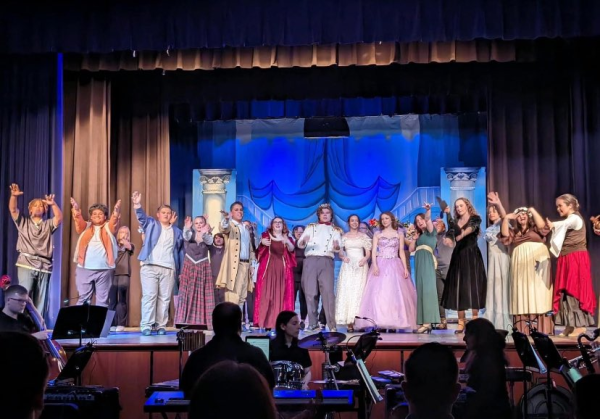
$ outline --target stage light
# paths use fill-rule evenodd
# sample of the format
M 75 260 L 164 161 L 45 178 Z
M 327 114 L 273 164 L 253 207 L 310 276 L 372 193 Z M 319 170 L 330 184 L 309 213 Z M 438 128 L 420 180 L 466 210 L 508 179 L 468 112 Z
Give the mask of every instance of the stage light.
M 304 128 L 304 138 L 322 138 L 326 137 L 330 138 L 335 137 L 346 137 L 350 136 L 348 123 L 346 119 L 342 117 L 328 117 L 324 118 L 309 118 L 305 119 Z

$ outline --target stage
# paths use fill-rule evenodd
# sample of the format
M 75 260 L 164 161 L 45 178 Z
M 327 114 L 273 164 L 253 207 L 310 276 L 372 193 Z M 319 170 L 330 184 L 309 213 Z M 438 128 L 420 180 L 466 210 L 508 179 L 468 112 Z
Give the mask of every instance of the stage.
M 120 402 L 122 407 L 121 418 L 140 419 L 148 417 L 143 411 L 143 406 L 146 399 L 145 390 L 152 384 L 179 379 L 179 351 L 176 328 L 169 328 L 166 335 L 141 336 L 139 328 L 127 328 L 125 332 L 111 333 L 108 337 L 91 340 L 96 350 L 84 371 L 82 384 L 119 388 Z M 367 358 L 366 365 L 372 376 L 378 376 L 378 371 L 391 370 L 402 372 L 404 362 L 416 347 L 429 342 L 437 342 L 452 347 L 458 360 L 464 352 L 465 346 L 462 335 L 453 334 L 455 325 L 450 324 L 450 329 L 443 331 L 434 331 L 430 334 L 396 333 L 382 333 L 376 348 Z M 580 355 L 575 337 L 571 338 L 551 337 L 564 358 L 571 359 Z M 312 375 L 313 380 L 322 380 L 320 365 L 324 362 L 324 354 L 318 350 L 311 350 L 310 353 L 313 364 Z M 510 335 L 507 339 L 507 354 L 511 367 L 520 367 L 521 365 Z M 69 354 L 80 345 L 77 339 L 58 341 Z M 383 402 L 374 407 L 372 418 L 384 418 L 385 407 Z M 350 347 L 355 343 L 361 333 L 348 333 L 345 341 L 339 345 L 344 349 L 346 341 L 351 340 Z M 522 394 L 522 384 L 518 382 L 514 384 L 514 400 L 519 400 Z M 554 373 L 553 377 L 558 385 L 567 387 L 562 378 Z M 254 330 L 252 333 L 243 333 L 241 337 L 265 335 Z M 212 336 L 212 332 L 205 332 L 207 343 Z M 313 334 L 301 332 L 300 338 Z M 355 417 L 356 415 L 345 413 L 343 417 Z M 187 359 L 188 354 L 184 351 L 183 362 Z M 341 327 L 338 331 L 346 333 Z M 85 345 L 90 340 L 83 340 Z

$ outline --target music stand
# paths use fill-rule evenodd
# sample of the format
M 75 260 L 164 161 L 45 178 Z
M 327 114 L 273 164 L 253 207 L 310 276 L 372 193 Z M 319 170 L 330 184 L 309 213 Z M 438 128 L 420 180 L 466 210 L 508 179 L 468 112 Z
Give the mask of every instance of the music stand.
M 58 314 L 56 323 L 52 333 L 52 339 L 68 339 L 79 338 L 79 347 L 81 347 L 83 338 L 90 339 L 101 337 L 107 316 L 108 308 L 89 304 L 66 307 L 61 308 Z
M 65 381 L 72 379 L 77 385 L 81 385 L 81 375 L 84 369 L 87 365 L 95 349 L 90 342 L 88 344 L 75 350 L 68 360 L 65 366 L 56 378 L 49 385 L 55 385 Z
M 537 349 L 541 355 L 547 367 L 546 395 L 547 399 L 548 418 L 552 419 L 553 415 L 552 397 L 553 385 L 550 374 L 551 369 L 558 370 L 557 372 L 560 372 L 560 368 L 564 363 L 563 358 L 558 351 L 558 350 L 548 335 L 542 333 L 535 330 L 530 333 Z
M 362 359 L 364 362 L 368 356 L 373 350 L 376 346 L 378 340 L 380 340 L 379 333 L 375 331 L 371 331 L 360 336 L 352 351 L 357 359 Z
M 519 357 L 523 365 L 523 397 L 524 401 L 523 405 L 524 413 L 524 418 L 528 419 L 527 380 L 527 370 L 528 368 L 543 374 L 548 371 L 532 346 L 527 336 L 513 327 L 512 338 Z

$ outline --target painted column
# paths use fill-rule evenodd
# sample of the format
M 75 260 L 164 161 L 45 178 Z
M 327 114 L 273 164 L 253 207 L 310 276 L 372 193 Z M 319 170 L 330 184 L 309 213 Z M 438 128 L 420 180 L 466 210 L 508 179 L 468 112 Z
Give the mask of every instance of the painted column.
M 456 199 L 463 197 L 468 199 L 474 204 L 475 200 L 474 195 L 475 188 L 480 168 L 478 167 L 460 167 L 456 168 L 444 168 L 445 173 L 450 185 L 450 202 L 447 203 L 452 207 Z
M 228 169 L 200 169 L 200 183 L 202 186 L 202 203 L 203 213 L 208 215 L 208 220 L 213 229 L 213 234 L 218 232 L 218 224 L 222 217 L 220 213 L 221 210 L 229 211 L 226 207 L 227 189 L 227 184 L 230 183 L 232 171 Z

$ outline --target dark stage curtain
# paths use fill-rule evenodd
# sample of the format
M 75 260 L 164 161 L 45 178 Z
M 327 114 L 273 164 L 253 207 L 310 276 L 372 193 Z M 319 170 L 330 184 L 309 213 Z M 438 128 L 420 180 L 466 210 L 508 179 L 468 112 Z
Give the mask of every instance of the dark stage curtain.
M 390 42 L 468 41 L 479 38 L 504 40 L 587 36 L 600 36 L 600 4 L 594 0 L 530 0 L 526 1 L 468 0 L 295 0 L 248 0 L 113 1 L 87 2 L 70 0 L 58 2 L 7 1 L 3 4 L 3 11 L 0 17 L 0 51 L 19 53 L 58 52 L 106 52 L 136 50 L 163 51 L 170 49 L 315 45 Z
M 0 186 L 0 271 L 13 277 L 13 283 L 17 283 L 15 262 L 17 257 L 16 247 L 17 231 L 8 210 L 8 203 L 10 195 L 9 186 L 13 182 L 19 184 L 24 193 L 19 199 L 19 209 L 27 214 L 29 200 L 52 193 L 56 194 L 56 202 L 61 205 L 62 191 L 61 187 L 62 179 L 60 175 L 62 169 L 60 131 L 60 107 L 57 108 L 57 56 L 44 55 L 35 57 L 13 56 L 0 56 Z M 51 279 L 50 296 L 54 295 L 60 287 L 61 243 L 61 231 L 57 231 L 54 236 L 55 251 L 54 256 L 55 272 Z M 57 301 L 51 301 L 50 314 L 55 317 L 58 307 Z

